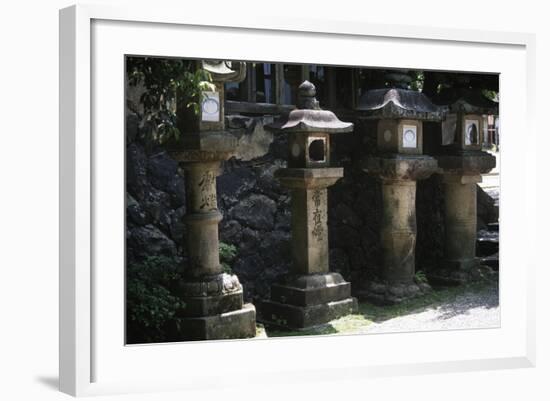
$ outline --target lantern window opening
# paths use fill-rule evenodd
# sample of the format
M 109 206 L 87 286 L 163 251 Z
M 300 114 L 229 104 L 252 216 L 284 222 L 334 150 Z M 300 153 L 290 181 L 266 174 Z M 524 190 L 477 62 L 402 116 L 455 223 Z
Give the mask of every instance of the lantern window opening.
M 469 146 L 478 145 L 480 140 L 480 132 L 479 121 L 476 119 L 465 119 L 464 138 L 464 145 Z
M 322 137 L 308 137 L 308 157 L 310 162 L 315 163 L 322 163 L 326 162 L 326 155 L 327 151 L 326 146 L 326 138 Z

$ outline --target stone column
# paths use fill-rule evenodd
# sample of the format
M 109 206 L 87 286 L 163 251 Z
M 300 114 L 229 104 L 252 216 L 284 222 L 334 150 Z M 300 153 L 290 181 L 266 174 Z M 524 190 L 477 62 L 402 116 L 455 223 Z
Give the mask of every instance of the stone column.
M 416 181 L 427 178 L 438 170 L 436 160 L 428 156 L 393 155 L 385 157 L 372 157 L 367 160 L 365 168 L 367 172 L 380 178 L 382 182 L 383 213 L 381 231 L 381 242 L 383 253 L 383 264 L 379 275 L 381 280 L 373 280 L 367 287 L 363 295 L 368 299 L 374 302 L 384 304 L 394 304 L 423 293 L 430 290 L 429 284 L 415 281 L 415 251 L 417 234 L 416 211 Z
M 415 251 L 417 230 L 416 225 L 416 181 L 398 180 L 384 180 L 382 184 L 383 208 L 383 213 L 381 233 L 381 239 L 384 256 L 383 277 L 388 282 L 409 284 L 413 281 L 415 273 Z
M 183 165 L 186 189 L 186 201 L 187 213 L 184 220 L 187 227 L 188 234 L 186 238 L 189 257 L 188 277 L 196 278 L 206 275 L 214 275 L 222 273 L 218 252 L 212 251 L 219 249 L 218 226 L 223 217 L 217 208 L 216 178 L 219 174 L 219 162 L 207 162 L 203 163 L 187 163 Z
M 289 328 L 303 328 L 318 325 L 351 313 L 357 309 L 357 300 L 351 297 L 351 285 L 338 273 L 329 273 L 329 257 L 327 215 L 327 188 L 343 176 L 343 168 L 329 168 L 309 169 L 289 168 L 276 171 L 276 176 L 284 187 L 291 189 L 292 199 L 292 219 L 291 223 L 292 233 L 292 263 L 291 272 L 283 283 L 271 286 L 271 300 L 262 302 L 262 320 L 268 323 Z
M 444 213 L 445 219 L 445 248 L 446 264 L 456 270 L 466 270 L 479 264 L 475 256 L 476 246 L 477 222 L 477 183 L 481 182 L 481 175 L 465 176 L 450 174 L 443 174 L 445 205 Z
M 431 281 L 447 284 L 460 284 L 477 279 L 482 276 L 482 267 L 476 257 L 477 225 L 477 184 L 482 181 L 481 174 L 490 171 L 495 165 L 495 157 L 483 151 L 467 151 L 454 154 L 437 156 L 439 164 L 443 169 L 443 180 L 445 200 L 445 237 L 444 258 L 439 267 L 428 273 Z
M 291 202 L 292 216 L 292 221 L 291 225 L 292 229 L 292 251 L 293 267 L 294 273 L 299 274 L 329 273 L 328 255 L 327 226 L 327 187 L 320 186 L 312 188 L 307 188 L 304 184 L 304 187 L 299 189 L 292 189 L 292 198 Z M 281 173 L 279 175 L 283 186 L 286 186 Z
M 184 174 L 186 189 L 186 213 L 184 220 L 187 229 L 186 242 L 188 264 L 184 270 L 185 279 L 182 285 L 182 300 L 185 304 L 183 311 L 183 340 L 207 340 L 254 337 L 256 332 L 256 314 L 254 306 L 250 304 L 243 304 L 243 290 L 236 275 L 224 273 L 219 258 L 219 249 L 218 226 L 222 216 L 217 207 L 216 178 L 219 174 L 220 162 L 232 154 L 228 151 L 217 152 L 213 151 L 172 151 L 172 156 L 181 163 L 180 173 Z M 214 137 L 210 135 L 209 144 L 215 143 Z M 221 143 L 227 142 L 227 138 L 222 138 Z

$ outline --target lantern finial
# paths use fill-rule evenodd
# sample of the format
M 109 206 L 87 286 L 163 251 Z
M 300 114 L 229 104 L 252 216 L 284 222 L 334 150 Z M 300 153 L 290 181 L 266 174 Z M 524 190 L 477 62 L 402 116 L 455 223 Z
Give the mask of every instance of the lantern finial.
M 307 109 L 320 110 L 319 103 L 316 98 L 316 89 L 314 85 L 310 81 L 306 80 L 299 86 L 298 91 L 298 109 Z

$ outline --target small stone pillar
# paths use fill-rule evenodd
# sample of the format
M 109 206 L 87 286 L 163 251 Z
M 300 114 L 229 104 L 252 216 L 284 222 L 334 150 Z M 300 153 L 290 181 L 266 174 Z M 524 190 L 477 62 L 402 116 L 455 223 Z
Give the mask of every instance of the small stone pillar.
M 475 257 L 476 245 L 477 221 L 477 183 L 481 182 L 481 175 L 474 175 L 444 174 L 443 179 L 445 203 L 444 215 L 445 233 L 445 262 L 448 266 L 452 266 L 460 271 L 469 269 L 478 263 Z
M 184 303 L 183 316 L 182 340 L 207 340 L 254 337 L 256 332 L 256 312 L 253 304 L 243 304 L 243 290 L 236 275 L 224 273 L 219 258 L 218 224 L 223 218 L 217 207 L 216 178 L 219 174 L 220 162 L 231 157 L 236 146 L 236 139 L 224 131 L 223 94 L 223 82 L 233 80 L 238 76 L 242 77 L 243 65 L 236 71 L 230 68 L 231 62 L 202 62 L 198 67 L 210 72 L 213 82 L 207 92 L 203 93 L 200 112 L 196 116 L 187 109 L 178 114 L 181 135 L 180 139 L 169 144 L 169 154 L 180 163 L 180 173 L 185 176 L 186 198 L 186 213 L 184 220 L 187 229 L 186 244 L 188 258 L 182 290 L 181 298 Z
M 379 279 L 368 283 L 364 296 L 374 302 L 384 304 L 393 304 L 426 292 L 430 290 L 429 284 L 415 281 L 415 255 L 417 231 L 416 214 L 416 181 L 427 178 L 437 171 L 437 161 L 430 157 L 397 156 L 391 157 L 374 157 L 367 159 L 365 170 L 370 174 L 377 176 L 382 182 L 382 189 L 383 211 L 381 233 L 381 242 L 383 253 L 383 263 Z
M 383 215 L 381 231 L 381 239 L 384 257 L 383 279 L 389 282 L 401 282 L 408 283 L 414 275 L 415 269 L 416 221 L 416 180 L 395 180 L 382 177 Z
M 393 304 L 430 290 L 430 285 L 415 279 L 415 253 L 417 232 L 416 217 L 416 181 L 427 178 L 438 170 L 437 162 L 434 158 L 422 154 L 423 120 L 441 121 L 443 112 L 420 92 L 399 88 L 389 89 L 385 88 L 367 91 L 360 100 L 358 110 L 362 112 L 363 119 L 372 121 L 377 133 L 378 155 L 365 158 L 363 167 L 366 172 L 380 179 L 382 184 L 383 213 L 381 231 L 381 244 L 383 252 L 383 262 L 377 278 L 368 283 L 362 283 L 359 294 L 374 302 L 384 304 Z
M 282 282 L 271 287 L 271 299 L 261 303 L 261 320 L 269 324 L 292 329 L 300 329 L 322 324 L 351 313 L 357 310 L 357 300 L 351 297 L 351 285 L 338 273 L 330 273 L 329 268 L 329 257 L 327 215 L 327 189 L 343 176 L 343 169 L 330 167 L 330 134 L 349 132 L 353 131 L 353 124 L 340 121 L 332 112 L 321 110 L 315 97 L 315 86 L 306 80 L 299 87 L 298 109 L 291 112 L 287 122 L 272 125 L 269 129 L 289 134 L 289 155 L 288 168 L 277 170 L 276 175 L 282 186 L 291 189 L 292 229 L 292 265 L 290 274 Z
M 430 280 L 446 284 L 461 284 L 481 277 L 483 268 L 476 257 L 477 225 L 477 184 L 482 181 L 481 175 L 493 169 L 496 163 L 495 157 L 488 153 L 482 151 L 482 119 L 484 114 L 498 114 L 498 104 L 484 97 L 481 93 L 467 89 L 458 100 L 447 106 L 450 112 L 441 126 L 441 148 L 436 157 L 442 170 L 445 200 L 445 249 L 444 259 L 438 268 L 429 273 Z

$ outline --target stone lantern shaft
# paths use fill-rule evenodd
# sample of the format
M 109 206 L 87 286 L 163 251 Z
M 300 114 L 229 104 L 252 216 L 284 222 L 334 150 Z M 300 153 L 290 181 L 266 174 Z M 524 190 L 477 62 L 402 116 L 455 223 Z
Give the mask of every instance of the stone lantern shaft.
M 477 175 L 468 176 L 449 174 L 444 174 L 443 179 L 445 203 L 444 215 L 445 233 L 445 255 L 447 260 L 452 263 L 452 261 L 461 268 L 468 268 L 475 264 L 476 241 L 477 231 L 477 183 L 481 182 L 481 176 Z
M 327 214 L 327 188 L 344 175 L 341 168 L 326 168 L 321 170 L 310 172 L 311 178 L 307 178 L 305 173 L 303 183 L 296 182 L 295 176 L 289 177 L 284 170 L 277 173 L 282 185 L 291 189 L 291 205 L 292 219 L 291 223 L 292 237 L 292 244 L 293 274 L 320 274 L 329 272 L 329 259 Z
M 292 190 L 292 210 L 293 216 L 298 216 L 292 220 L 292 244 L 293 268 L 296 273 L 300 274 L 327 273 L 329 269 L 328 258 L 328 247 L 324 246 L 326 242 L 327 222 L 327 192 L 326 188 L 319 188 L 311 190 Z
M 446 155 L 437 157 L 440 164 L 443 168 L 442 172 L 444 191 L 444 214 L 445 234 L 444 259 L 439 267 L 430 272 L 430 279 L 447 284 L 460 284 L 474 279 L 480 275 L 480 264 L 476 256 L 477 228 L 477 184 L 482 181 L 481 173 L 489 171 L 495 165 L 494 156 L 480 151 L 478 152 L 469 152 L 459 155 Z
M 415 273 L 416 221 L 416 181 L 402 180 L 390 181 L 384 179 L 382 183 L 383 213 L 381 235 L 381 241 L 384 254 L 384 265 L 383 274 L 385 280 L 408 283 Z
M 203 275 L 213 275 L 222 273 L 218 252 L 213 251 L 219 248 L 218 224 L 223 218 L 217 208 L 216 179 L 219 173 L 219 161 L 213 162 L 195 163 L 185 163 L 184 168 L 185 173 L 187 214 L 184 220 L 188 228 L 187 243 L 187 248 L 189 255 L 189 266 L 187 275 L 191 277 L 199 277 Z

